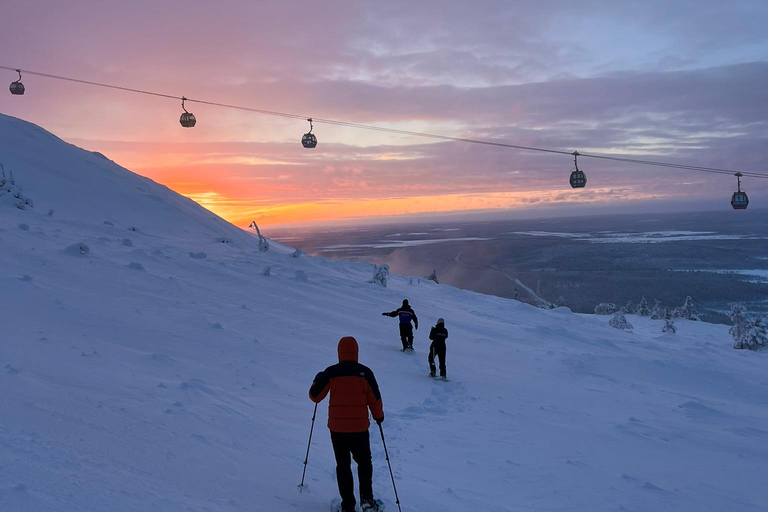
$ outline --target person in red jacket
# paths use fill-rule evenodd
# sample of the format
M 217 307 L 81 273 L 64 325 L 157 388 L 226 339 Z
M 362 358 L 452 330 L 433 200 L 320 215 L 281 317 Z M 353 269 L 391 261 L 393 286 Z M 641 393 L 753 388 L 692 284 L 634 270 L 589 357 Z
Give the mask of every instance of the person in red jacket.
M 358 475 L 361 506 L 364 512 L 377 512 L 379 508 L 373 497 L 372 480 L 373 470 L 368 429 L 370 425 L 368 413 L 369 408 L 373 419 L 380 425 L 384 419 L 383 406 L 377 382 L 373 373 L 368 367 L 358 363 L 358 345 L 355 337 L 342 337 L 338 344 L 338 353 L 339 363 L 331 366 L 316 375 L 309 392 L 309 397 L 313 402 L 320 403 L 330 391 L 328 424 L 336 462 L 336 469 L 342 512 L 354 512 L 356 504 L 350 454 L 358 466 Z

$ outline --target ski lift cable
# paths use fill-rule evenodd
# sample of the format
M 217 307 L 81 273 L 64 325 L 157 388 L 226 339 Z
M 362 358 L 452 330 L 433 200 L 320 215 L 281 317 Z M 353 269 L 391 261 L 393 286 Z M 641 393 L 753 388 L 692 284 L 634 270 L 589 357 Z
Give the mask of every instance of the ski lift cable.
M 238 110 L 272 116 L 305 121 L 311 118 L 316 123 L 401 135 L 453 142 L 466 143 L 561 155 L 574 155 L 573 151 L 522 145 L 486 140 L 452 136 L 371 125 L 263 109 L 174 95 L 104 83 L 0 65 L 0 69 L 12 71 L 20 71 L 26 74 L 87 85 L 170 99 L 183 100 L 205 105 Z M 635 164 L 719 174 L 735 175 L 737 171 L 723 168 L 700 166 L 660 161 L 631 158 L 599 153 L 583 153 L 579 152 L 578 156 L 588 158 Z M 749 171 L 741 171 L 743 176 L 747 177 L 768 179 L 768 173 L 764 173 Z

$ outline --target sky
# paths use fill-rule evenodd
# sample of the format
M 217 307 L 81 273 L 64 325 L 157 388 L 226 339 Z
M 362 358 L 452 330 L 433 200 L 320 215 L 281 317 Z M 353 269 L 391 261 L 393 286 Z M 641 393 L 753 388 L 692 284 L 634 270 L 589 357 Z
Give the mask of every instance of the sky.
M 224 1 L 51 1 L 3 2 L 0 65 L 188 97 L 326 119 L 570 151 L 595 152 L 757 172 L 768 172 L 768 30 L 768 1 L 751 1 L 496 1 L 280 2 Z M 199 119 L 196 128 L 183 129 L 177 121 L 182 107 L 177 100 L 135 94 L 27 75 L 25 96 L 0 95 L 0 112 L 34 122 L 72 143 L 103 154 L 131 170 L 169 186 L 238 225 L 328 222 L 362 218 L 377 220 L 428 214 L 490 211 L 516 214 L 601 211 L 727 209 L 737 179 L 726 176 L 581 159 L 578 165 L 588 176 L 587 188 L 573 191 L 567 181 L 574 164 L 570 157 L 315 124 L 318 148 L 305 150 L 299 142 L 308 122 L 192 103 L 186 106 Z M 743 183 L 755 208 L 768 193 L 768 180 L 752 179 Z M 12 71 L 0 71 L 8 83 L 16 78 Z

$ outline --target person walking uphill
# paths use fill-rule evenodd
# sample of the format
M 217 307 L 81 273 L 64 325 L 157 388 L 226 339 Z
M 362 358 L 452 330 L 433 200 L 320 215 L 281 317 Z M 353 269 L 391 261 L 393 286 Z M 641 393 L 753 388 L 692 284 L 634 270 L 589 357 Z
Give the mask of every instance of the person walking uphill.
M 358 466 L 359 493 L 363 512 L 375 512 L 379 510 L 379 504 L 373 499 L 372 474 L 373 470 L 368 429 L 370 425 L 368 414 L 369 409 L 374 420 L 380 425 L 384 420 L 383 405 L 377 382 L 373 373 L 368 367 L 358 363 L 358 343 L 354 337 L 342 337 L 338 344 L 338 363 L 317 374 L 309 391 L 309 397 L 313 402 L 320 403 L 330 391 L 328 426 L 336 461 L 336 469 L 342 512 L 355 512 L 354 484 L 350 456 L 354 459 Z
M 413 350 L 413 343 L 414 335 L 411 320 L 418 331 L 418 320 L 415 313 L 409 304 L 408 300 L 404 299 L 401 307 L 394 311 L 382 313 L 382 316 L 398 317 L 399 321 L 399 328 L 401 340 L 403 347 L 402 351 Z
M 430 368 L 430 377 L 436 377 L 436 370 L 434 358 L 437 356 L 439 360 L 440 376 L 446 379 L 446 367 L 445 363 L 446 355 L 446 340 L 448 336 L 448 332 L 445 327 L 443 318 L 439 318 L 435 326 L 430 329 L 429 339 L 432 340 L 429 353 L 428 360 Z

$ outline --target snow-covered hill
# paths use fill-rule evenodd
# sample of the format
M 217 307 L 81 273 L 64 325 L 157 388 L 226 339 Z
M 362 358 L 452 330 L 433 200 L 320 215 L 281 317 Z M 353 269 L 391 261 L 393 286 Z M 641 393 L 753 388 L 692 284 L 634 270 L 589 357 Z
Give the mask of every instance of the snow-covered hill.
M 678 334 L 661 334 L 661 323 L 631 316 L 632 334 L 610 328 L 606 317 L 572 315 L 567 309 L 544 311 L 516 302 L 393 275 L 387 289 L 369 283 L 372 265 L 292 256 L 286 247 L 259 253 L 255 238 L 173 192 L 18 119 L 0 116 L 0 160 L 36 206 L 20 211 L 9 194 L 0 198 L 0 508 L 3 512 L 68 511 L 325 511 L 336 492 L 333 457 L 326 425 L 326 405 L 320 406 L 307 472 L 307 491 L 297 494 L 313 407 L 306 392 L 316 372 L 335 362 L 337 339 L 350 334 L 359 340 L 361 361 L 377 373 L 386 415 L 384 427 L 403 511 L 736 511 L 766 510 L 765 468 L 768 457 L 768 378 L 766 354 L 732 350 L 726 327 L 678 320 Z M 448 330 L 448 383 L 427 378 L 427 327 L 444 316 Z M 379 314 L 395 308 L 407 296 L 421 320 L 413 355 L 400 353 L 396 322 Z M 394 509 L 392 489 L 378 431 L 373 427 L 374 491 Z

